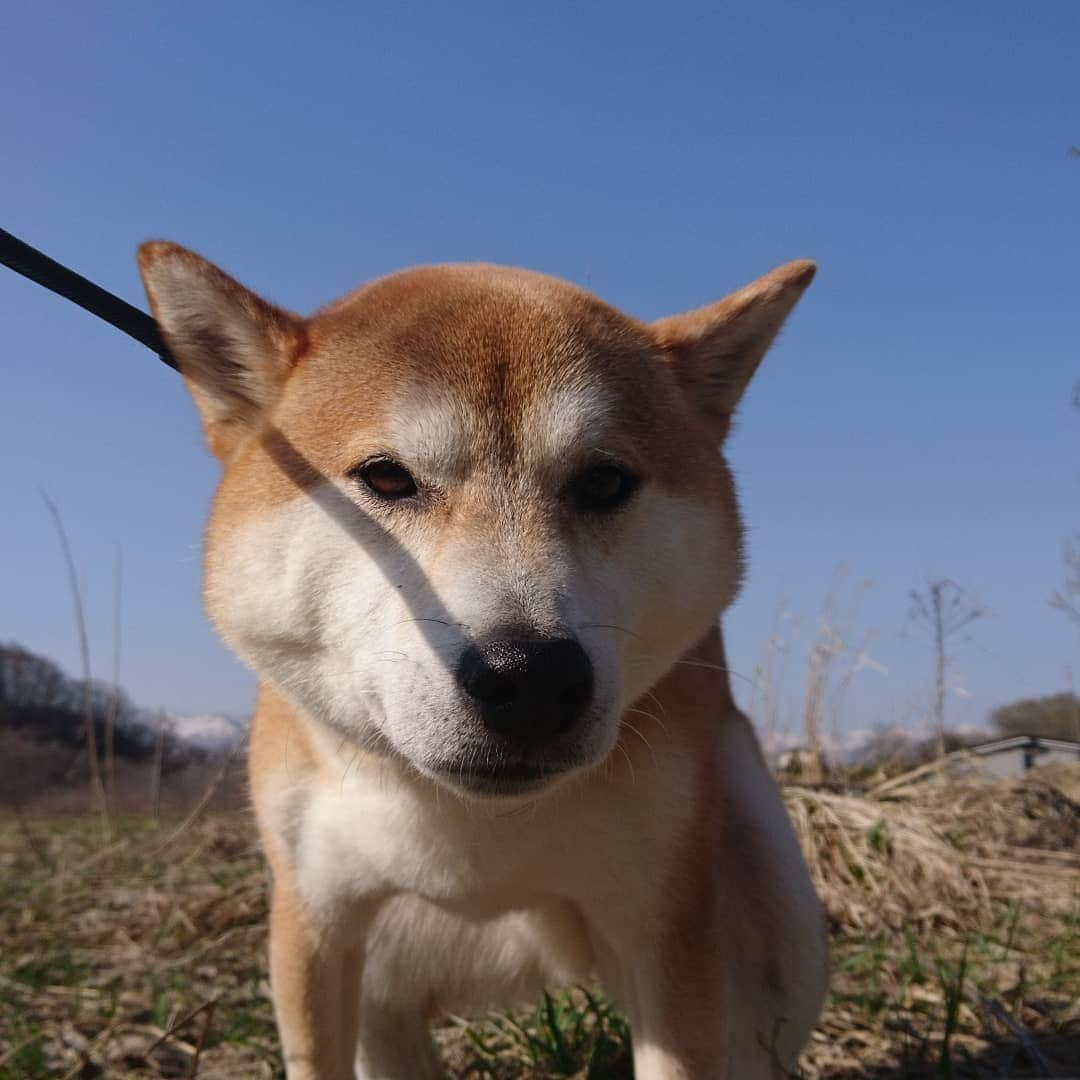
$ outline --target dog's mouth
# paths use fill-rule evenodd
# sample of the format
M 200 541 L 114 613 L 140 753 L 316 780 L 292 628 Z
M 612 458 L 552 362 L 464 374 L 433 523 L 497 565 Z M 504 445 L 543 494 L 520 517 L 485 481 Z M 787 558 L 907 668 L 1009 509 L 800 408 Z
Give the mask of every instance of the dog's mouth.
M 617 715 L 601 702 L 594 705 L 577 724 L 565 731 L 535 733 L 531 731 L 509 735 L 482 724 L 480 716 L 465 714 L 437 744 L 429 739 L 425 753 L 411 754 L 406 750 L 398 751 L 416 770 L 439 786 L 466 797 L 521 797 L 550 792 L 568 778 L 577 775 L 602 761 L 613 747 L 618 730 Z
M 553 783 L 575 767 L 572 763 L 533 763 L 518 762 L 488 765 L 447 763 L 437 767 L 433 770 L 438 780 L 462 793 L 477 796 L 493 797 L 519 796 L 537 792 Z

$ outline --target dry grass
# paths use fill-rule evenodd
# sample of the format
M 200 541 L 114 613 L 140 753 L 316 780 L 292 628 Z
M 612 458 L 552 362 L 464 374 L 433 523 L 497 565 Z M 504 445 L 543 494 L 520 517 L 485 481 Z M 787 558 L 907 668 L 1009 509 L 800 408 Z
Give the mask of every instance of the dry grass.
M 904 800 L 884 801 L 796 789 L 787 791 L 787 802 L 832 925 L 831 1001 L 802 1067 L 806 1077 L 1080 1077 L 1080 807 L 1054 786 L 1037 779 L 1022 783 L 924 785 Z
M 829 1005 L 800 1070 L 807 1079 L 849 1077 L 1080 1077 L 1080 808 L 1062 792 L 1079 779 L 1075 769 L 1044 783 L 925 787 L 903 799 L 884 801 L 803 789 L 788 790 L 788 804 L 832 920 L 833 976 Z M 234 1080 L 281 1075 L 264 964 L 266 878 L 247 815 L 210 814 L 176 837 L 145 819 L 118 819 L 107 847 L 94 819 L 3 820 L 0 836 L 0 1080 L 35 1080 L 46 1077 L 197 1077 Z M 580 990 L 552 996 L 530 1012 L 471 1021 L 451 1019 L 435 1032 L 453 1078 L 517 1078 L 555 1076 L 613 1080 L 631 1077 L 626 1026 L 603 1000 Z

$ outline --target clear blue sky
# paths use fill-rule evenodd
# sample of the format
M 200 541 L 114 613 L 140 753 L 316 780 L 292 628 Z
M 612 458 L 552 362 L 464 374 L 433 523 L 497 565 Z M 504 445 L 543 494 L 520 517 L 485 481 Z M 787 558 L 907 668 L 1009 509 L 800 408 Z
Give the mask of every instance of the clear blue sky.
M 956 650 L 955 677 L 972 695 L 952 702 L 957 722 L 974 722 L 1004 699 L 1060 689 L 1079 642 L 1046 599 L 1059 579 L 1061 540 L 1080 525 L 1080 417 L 1067 404 L 1080 368 L 1080 161 L 1067 153 L 1080 139 L 1080 6 L 1075 1 L 884 5 L 859 3 L 541 4 L 81 4 L 15 0 L 2 15 L 0 224 L 136 303 L 144 304 L 132 254 L 138 241 L 161 236 L 195 247 L 274 300 L 307 311 L 367 278 L 417 262 L 480 259 L 520 264 L 568 277 L 646 319 L 695 306 L 794 256 L 818 259 L 821 274 L 751 389 L 730 452 L 741 482 L 750 535 L 751 578 L 727 625 L 733 667 L 751 675 L 782 601 L 802 617 L 802 636 L 788 660 L 792 699 L 797 702 L 806 640 L 838 562 L 851 568 L 843 600 L 852 637 L 877 629 L 871 653 L 890 674 L 860 673 L 845 719 L 857 727 L 908 715 L 925 692 L 930 659 L 920 641 L 901 638 L 909 587 L 928 575 L 952 575 L 979 596 L 991 613 Z M 109 674 L 112 545 L 122 543 L 126 560 L 123 681 L 138 702 L 187 710 L 246 710 L 253 683 L 211 635 L 198 603 L 200 529 L 215 476 L 181 383 L 139 346 L 11 273 L 0 272 L 0 456 L 0 634 L 78 667 L 62 561 L 38 489 L 60 503 L 85 582 L 98 674 Z M 853 582 L 873 580 L 855 608 Z

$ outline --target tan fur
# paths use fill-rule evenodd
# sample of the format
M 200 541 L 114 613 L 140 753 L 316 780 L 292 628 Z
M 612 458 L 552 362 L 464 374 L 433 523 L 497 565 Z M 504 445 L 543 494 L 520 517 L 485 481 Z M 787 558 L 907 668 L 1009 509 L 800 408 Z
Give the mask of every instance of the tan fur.
M 748 721 L 734 708 L 716 614 L 731 602 L 742 574 L 741 532 L 732 478 L 719 450 L 739 396 L 814 271 L 812 263 L 791 263 L 713 306 L 648 325 L 626 317 L 576 287 L 533 273 L 486 266 L 424 267 L 377 281 L 305 320 L 267 304 L 186 250 L 156 243 L 139 252 L 154 313 L 194 395 L 223 472 L 207 531 L 206 603 L 222 635 L 259 672 L 261 684 L 251 735 L 251 790 L 274 881 L 271 926 L 272 983 L 290 1080 L 399 1080 L 441 1076 L 425 1027 L 439 1008 L 510 1006 L 546 983 L 598 977 L 631 1018 L 637 1080 L 778 1078 L 790 1070 L 817 1016 L 825 986 L 824 925 L 797 846 Z M 542 787 L 493 799 L 469 794 L 443 765 L 481 753 L 469 709 L 458 700 L 446 667 L 476 634 L 522 620 L 540 633 L 580 636 L 598 675 L 595 697 L 564 774 Z M 404 452 L 426 485 L 422 512 L 365 503 L 349 476 L 359 461 Z M 636 472 L 642 485 L 624 511 L 600 517 L 574 511 L 565 485 L 600 454 Z

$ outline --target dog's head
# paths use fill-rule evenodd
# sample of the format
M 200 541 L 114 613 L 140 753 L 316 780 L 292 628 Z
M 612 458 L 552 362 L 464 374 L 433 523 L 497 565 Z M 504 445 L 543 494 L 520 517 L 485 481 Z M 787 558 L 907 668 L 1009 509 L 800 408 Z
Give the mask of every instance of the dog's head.
M 198 256 L 174 245 L 153 242 L 140 249 L 140 266 L 156 320 L 188 384 L 223 472 L 207 531 L 205 595 L 210 614 L 224 641 L 302 711 L 361 745 L 400 757 L 442 783 L 473 794 L 524 792 L 606 757 L 616 745 L 622 710 L 660 678 L 735 597 L 742 571 L 740 528 L 732 478 L 720 451 L 735 408 L 756 367 L 815 271 L 812 262 L 789 263 L 714 305 L 647 325 L 633 320 L 571 285 L 532 272 L 478 265 L 421 268 L 382 278 L 305 320 L 268 304 Z

